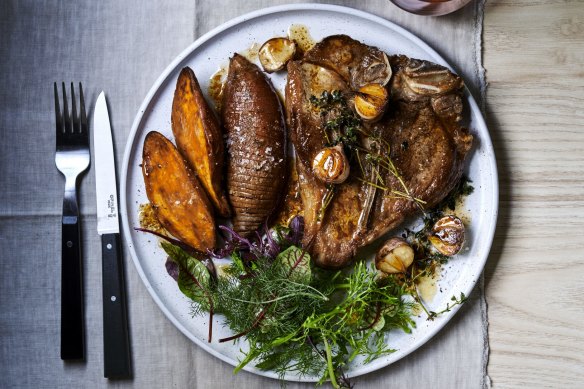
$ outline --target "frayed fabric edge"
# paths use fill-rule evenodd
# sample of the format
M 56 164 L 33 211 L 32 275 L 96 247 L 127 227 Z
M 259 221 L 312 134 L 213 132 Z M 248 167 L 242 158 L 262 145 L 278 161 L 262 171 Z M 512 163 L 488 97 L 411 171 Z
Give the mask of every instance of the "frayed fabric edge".
M 475 37 L 474 41 L 475 55 L 475 76 L 478 81 L 479 87 L 479 105 L 484 116 L 486 112 L 486 92 L 487 86 L 483 61 L 482 50 L 483 34 L 484 12 L 486 0 L 479 0 L 475 2 Z M 480 276 L 479 285 L 481 291 L 480 296 L 480 303 L 481 318 L 483 323 L 482 334 L 484 344 L 482 360 L 483 366 L 483 374 L 482 389 L 488 389 L 492 387 L 491 379 L 488 374 L 488 365 L 490 350 L 488 334 L 488 307 L 485 294 L 484 273 Z

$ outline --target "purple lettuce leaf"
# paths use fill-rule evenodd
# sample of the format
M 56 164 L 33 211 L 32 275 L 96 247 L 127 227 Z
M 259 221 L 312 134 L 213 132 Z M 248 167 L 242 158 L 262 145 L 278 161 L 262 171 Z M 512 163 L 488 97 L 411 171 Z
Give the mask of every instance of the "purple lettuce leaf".
M 165 265 L 167 271 L 170 276 L 176 281 L 178 281 L 179 273 L 179 268 L 178 264 L 168 257 L 167 258 Z

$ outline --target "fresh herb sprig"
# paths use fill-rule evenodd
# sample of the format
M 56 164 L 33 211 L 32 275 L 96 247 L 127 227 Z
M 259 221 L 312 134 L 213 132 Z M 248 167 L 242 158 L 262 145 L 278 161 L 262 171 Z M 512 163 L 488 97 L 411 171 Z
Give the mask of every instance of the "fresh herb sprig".
M 217 304 L 225 316 L 229 327 L 236 331 L 243 331 L 247 328 L 253 328 L 244 334 L 251 348 L 235 370 L 238 371 L 254 359 L 258 368 L 273 370 L 282 375 L 294 371 L 301 375 L 321 375 L 320 384 L 329 378 L 334 387 L 339 387 L 344 380 L 343 367 L 360 355 L 366 362 L 395 351 L 387 346 L 385 339 L 386 332 L 397 327 L 409 333 L 414 323 L 411 318 L 412 304 L 402 299 L 404 291 L 397 283 L 387 280 L 381 284 L 376 278 L 376 272 L 369 268 L 363 263 L 358 263 L 350 274 L 323 271 L 311 278 L 311 282 L 303 287 L 298 284 L 291 288 L 283 278 L 285 271 L 274 278 L 272 266 L 264 269 L 262 287 L 250 280 L 247 287 L 240 282 L 230 285 L 226 292 L 219 283 L 218 294 L 228 293 L 229 297 L 219 297 Z M 263 317 L 261 324 L 254 326 L 259 316 Z M 288 299 L 278 300 L 284 293 Z
M 322 342 L 323 350 L 327 364 L 327 370 L 320 383 L 329 378 L 334 387 L 338 386 L 337 377 L 341 376 L 343 366 L 352 361 L 358 356 L 363 356 L 366 363 L 383 355 L 396 351 L 388 347 L 385 336 L 388 331 L 397 328 L 409 333 L 414 325 L 411 315 L 412 304 L 404 300 L 405 291 L 392 277 L 381 281 L 373 268 L 369 270 L 365 263 L 359 262 L 343 282 L 336 285 L 336 291 L 342 291 L 341 297 L 332 308 L 323 312 L 314 314 L 307 319 L 303 326 L 304 333 L 312 339 Z
M 406 199 L 413 202 L 424 212 L 425 201 L 412 195 L 401 174 L 391 159 L 391 147 L 388 142 L 379 137 L 367 134 L 371 148 L 356 147 L 355 152 L 361 172 L 362 178 L 358 177 L 360 181 L 388 193 L 385 197 L 389 198 Z M 388 173 L 397 180 L 401 189 L 397 189 L 385 183 L 383 176 Z M 372 173 L 367 175 L 365 166 L 369 166 Z M 364 154 L 364 163 L 361 159 L 361 154 Z
M 216 312 L 224 314 L 226 324 L 236 334 L 218 341 L 223 342 L 246 338 L 250 348 L 236 368 L 235 373 L 253 361 L 258 368 L 277 372 L 282 377 L 291 371 L 301 375 L 319 375 L 321 384 L 329 380 L 334 387 L 352 387 L 343 371 L 349 363 L 359 356 L 366 362 L 395 351 L 387 345 L 388 332 L 397 328 L 409 333 L 415 325 L 411 315 L 416 301 L 426 313 L 429 321 L 467 301 L 466 295 L 454 296 L 444 309 L 437 311 L 428 311 L 418 293 L 416 283 L 421 277 L 430 275 L 449 258 L 432 250 L 427 238 L 429 229 L 442 214 L 442 209 L 425 212 L 424 225 L 419 231 L 407 231 L 404 236 L 416 250 L 414 265 L 404 274 L 380 277 L 374 268 L 369 268 L 362 262 L 357 262 L 351 272 L 329 271 L 312 267 L 309 255 L 298 246 L 302 238 L 303 222 L 301 217 L 294 218 L 290 227 L 277 226 L 254 239 L 244 239 L 226 227 L 222 228 L 234 238 L 217 255 L 230 255 L 234 262 L 223 270 L 224 275 L 216 278 L 209 275 L 209 265 L 193 256 L 182 247 L 164 241 L 163 247 L 179 271 L 176 277 L 181 291 L 193 300 L 193 314 L 200 315 Z M 472 190 L 472 186 L 463 181 L 456 188 L 452 197 L 455 201 Z M 449 206 L 446 200 L 440 207 Z
M 448 303 L 443 310 L 436 312 L 427 309 L 418 292 L 417 284 L 421 278 L 434 276 L 437 270 L 443 265 L 448 263 L 449 257 L 441 253 L 434 249 L 428 238 L 436 221 L 443 217 L 448 210 L 454 210 L 457 202 L 474 191 L 474 188 L 468 178 L 463 176 L 446 198 L 431 210 L 424 213 L 423 222 L 423 226 L 417 231 L 406 229 L 402 237 L 407 240 L 414 250 L 414 262 L 403 279 L 403 282 L 408 291 L 426 314 L 428 320 L 432 320 L 444 313 L 449 312 L 454 306 L 463 304 L 467 298 L 462 292 L 460 297 L 452 296 L 453 303 Z
M 468 298 L 462 291 L 459 297 L 453 296 L 451 298 L 452 303 L 447 303 L 446 307 L 442 310 L 437 312 L 431 311 L 429 313 L 428 320 L 433 320 L 440 315 L 444 313 L 449 312 L 457 305 L 461 305 L 468 300 Z
M 336 186 L 332 184 L 328 184 L 325 189 L 325 193 L 322 199 L 321 204 L 321 205 L 317 214 L 317 222 L 321 222 L 323 221 L 326 214 L 326 211 L 328 208 L 333 199 L 336 192 Z
M 409 332 L 414 325 L 412 314 L 412 302 L 406 302 L 406 290 L 393 278 L 379 279 L 375 270 L 362 263 L 357 263 L 351 273 L 313 268 L 308 254 L 299 247 L 280 242 L 280 253 L 274 257 L 265 254 L 270 250 L 260 250 L 258 241 L 247 241 L 254 248 L 252 261 L 247 255 L 252 251 L 237 243 L 231 255 L 234 261 L 213 284 L 206 275 L 197 272 L 206 269 L 199 261 L 189 259 L 189 254 L 179 247 L 164 243 L 165 250 L 178 263 L 191 263 L 194 269 L 179 277 L 180 289 L 193 300 L 193 314 L 203 315 L 212 307 L 224 316 L 226 325 L 236 334 L 218 341 L 223 342 L 245 338 L 249 345 L 249 350 L 236 368 L 236 373 L 253 360 L 258 368 L 275 371 L 283 377 L 286 373 L 295 372 L 300 375 L 319 375 L 322 383 L 329 379 L 335 388 L 350 385 L 343 371 L 344 367 L 359 355 L 367 362 L 394 351 L 387 346 L 386 337 L 388 331 L 396 328 Z
M 325 90 L 320 97 L 311 96 L 309 100 L 312 105 L 321 115 L 323 122 L 322 128 L 327 148 L 341 143 L 352 161 L 356 159 L 361 173 L 361 177 L 355 177 L 360 181 L 377 189 L 387 192 L 386 196 L 411 200 L 423 211 L 426 202 L 413 196 L 391 158 L 391 147 L 386 140 L 365 131 L 362 121 L 351 109 L 342 93 L 338 89 L 331 92 Z M 399 189 L 388 185 L 382 177 L 388 173 L 398 181 Z M 360 138 L 365 138 L 370 147 L 364 147 Z M 319 214 L 324 212 L 327 208 L 322 206 Z
M 318 111 L 322 119 L 322 128 L 324 136 L 326 140 L 326 147 L 330 147 L 342 144 L 348 154 L 359 145 L 359 141 L 358 136 L 362 123 L 359 117 L 350 109 L 344 96 L 338 89 L 331 92 L 324 90 L 320 97 L 310 96 L 309 100 L 314 109 Z

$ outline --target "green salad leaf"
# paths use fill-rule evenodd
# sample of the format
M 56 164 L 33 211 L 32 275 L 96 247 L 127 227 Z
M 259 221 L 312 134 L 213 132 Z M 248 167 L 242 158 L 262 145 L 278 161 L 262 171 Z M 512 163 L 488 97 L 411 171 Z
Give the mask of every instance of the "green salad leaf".
M 295 246 L 291 246 L 279 254 L 278 254 L 275 261 L 281 263 L 287 270 L 288 268 L 290 274 L 289 279 L 296 282 L 300 282 L 304 284 L 309 284 L 311 280 L 311 274 L 310 257 L 307 252 Z
M 275 371 L 282 375 L 293 371 L 303 375 L 319 375 L 322 382 L 330 380 L 334 387 L 343 387 L 347 380 L 343 372 L 343 367 L 360 355 L 369 361 L 396 350 L 387 347 L 385 337 L 390 330 L 399 329 L 409 332 L 414 325 L 411 315 L 412 304 L 403 299 L 405 292 L 398 282 L 390 277 L 379 280 L 376 270 L 359 261 L 351 272 L 331 271 L 313 268 L 309 254 L 297 246 L 289 246 L 273 259 L 261 256 L 253 259 L 253 266 L 237 250 L 231 254 L 233 261 L 215 283 L 211 282 L 207 266 L 179 247 L 163 241 L 162 247 L 179 269 L 178 284 L 181 291 L 192 300 L 194 315 L 209 312 L 215 307 L 225 318 L 226 325 L 236 334 L 218 341 L 225 342 L 245 338 L 249 345 L 249 350 L 235 369 L 235 373 L 253 361 L 259 369 Z
M 205 310 L 209 311 L 209 293 L 207 289 L 209 288 L 210 276 L 207 267 L 199 260 L 193 257 L 183 249 L 177 246 L 167 242 L 161 242 L 162 247 L 172 261 L 178 265 L 179 272 L 178 279 L 178 284 L 180 291 L 193 301 L 204 306 Z

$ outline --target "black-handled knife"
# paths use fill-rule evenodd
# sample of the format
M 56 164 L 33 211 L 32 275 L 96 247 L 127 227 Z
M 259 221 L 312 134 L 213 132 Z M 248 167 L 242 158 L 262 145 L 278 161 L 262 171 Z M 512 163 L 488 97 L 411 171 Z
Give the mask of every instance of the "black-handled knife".
M 94 152 L 96 184 L 97 214 L 97 227 L 102 243 L 102 271 L 103 305 L 104 374 L 105 378 L 122 378 L 131 376 L 131 362 L 123 263 L 120 241 L 118 213 L 118 203 L 114 154 L 109 115 L 104 92 L 100 93 L 97 100 L 94 112 Z

